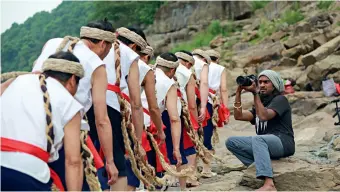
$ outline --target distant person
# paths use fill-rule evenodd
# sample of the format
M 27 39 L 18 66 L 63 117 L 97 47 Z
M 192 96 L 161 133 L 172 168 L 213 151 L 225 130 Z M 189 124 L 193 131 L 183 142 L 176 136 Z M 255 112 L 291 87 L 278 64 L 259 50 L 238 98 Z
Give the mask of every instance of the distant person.
M 292 126 L 292 117 L 290 105 L 286 97 L 282 95 L 284 91 L 284 83 L 277 72 L 270 70 L 264 70 L 258 77 L 258 87 L 254 80 L 251 86 L 244 87 L 239 86 L 236 92 L 234 107 L 234 116 L 236 120 L 249 121 L 255 126 L 257 136 L 251 136 L 247 137 L 243 136 L 237 136 L 229 137 L 226 142 L 226 146 L 244 165 L 248 166 L 255 162 L 256 172 L 256 177 L 260 179 L 264 179 L 264 185 L 257 191 L 272 191 L 276 190 L 273 180 L 273 173 L 271 163 L 271 159 L 277 159 L 290 156 L 295 153 L 295 147 L 294 134 Z M 254 106 L 250 111 L 242 110 L 241 95 L 242 89 L 253 93 L 254 97 Z

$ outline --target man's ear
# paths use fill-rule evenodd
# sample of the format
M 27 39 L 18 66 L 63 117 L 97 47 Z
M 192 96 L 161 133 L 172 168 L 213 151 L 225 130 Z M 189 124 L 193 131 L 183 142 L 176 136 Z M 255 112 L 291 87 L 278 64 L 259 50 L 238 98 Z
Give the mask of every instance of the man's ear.
M 100 47 L 103 49 L 105 49 L 106 44 L 104 40 L 102 40 L 98 43 L 100 43 Z

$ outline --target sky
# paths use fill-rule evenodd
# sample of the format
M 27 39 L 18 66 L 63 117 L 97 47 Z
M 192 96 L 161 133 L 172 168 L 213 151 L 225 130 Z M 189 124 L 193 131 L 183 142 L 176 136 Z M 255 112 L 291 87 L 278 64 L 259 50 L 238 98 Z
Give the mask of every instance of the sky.
M 2 33 L 7 29 L 9 29 L 14 22 L 21 24 L 36 13 L 42 11 L 46 11 L 50 12 L 50 11 L 58 6 L 62 1 L 63 0 L 0 0 L 1 2 L 1 33 Z

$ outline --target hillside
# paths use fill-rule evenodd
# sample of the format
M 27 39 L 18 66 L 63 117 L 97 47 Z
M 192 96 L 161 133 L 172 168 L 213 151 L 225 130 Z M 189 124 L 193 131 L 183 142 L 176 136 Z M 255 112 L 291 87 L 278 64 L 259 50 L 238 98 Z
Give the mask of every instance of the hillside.
M 64 1 L 50 13 L 44 11 L 37 13 L 28 19 L 22 24 L 19 25 L 15 23 L 7 30 L 1 34 L 1 54 L 2 72 L 15 71 L 25 71 L 30 70 L 34 61 L 38 56 L 44 44 L 49 38 L 62 37 L 66 35 L 79 36 L 79 29 L 88 22 L 93 20 L 107 18 L 113 23 L 114 27 L 127 26 L 133 25 L 141 27 L 151 24 L 153 21 L 153 17 L 158 8 L 163 2 L 159 1 L 149 2 L 119 2 L 73 1 Z

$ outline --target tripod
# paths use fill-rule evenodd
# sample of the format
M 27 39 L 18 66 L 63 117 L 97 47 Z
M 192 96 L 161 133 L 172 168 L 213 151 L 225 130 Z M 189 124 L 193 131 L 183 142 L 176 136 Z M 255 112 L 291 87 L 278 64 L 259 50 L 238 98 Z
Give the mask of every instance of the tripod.
M 338 122 L 335 122 L 334 125 L 340 125 L 340 109 L 338 105 L 338 102 L 340 102 L 340 99 L 336 99 L 332 101 L 331 102 L 331 103 L 335 103 L 336 106 L 335 111 L 335 115 L 334 113 L 333 117 L 334 119 L 336 115 L 338 118 Z

